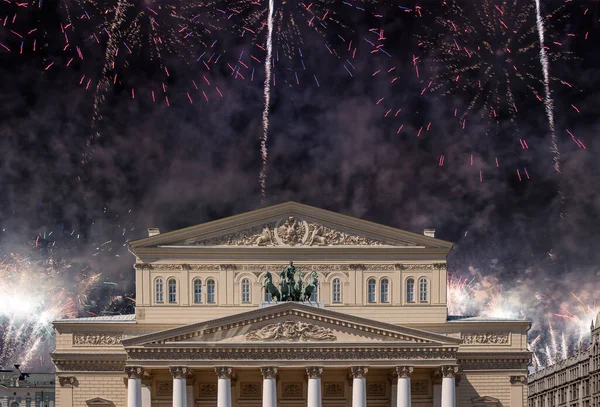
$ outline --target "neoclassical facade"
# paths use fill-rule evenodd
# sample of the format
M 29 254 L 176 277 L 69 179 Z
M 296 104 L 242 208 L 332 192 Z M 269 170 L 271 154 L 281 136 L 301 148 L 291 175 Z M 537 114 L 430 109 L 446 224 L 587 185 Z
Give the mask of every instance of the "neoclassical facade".
M 591 324 L 590 346 L 585 350 L 581 350 L 567 359 L 558 362 L 534 373 L 529 376 L 528 381 L 529 390 L 528 397 L 528 407 L 551 407 L 555 406 L 576 407 L 600 407 L 600 312 L 596 317 L 596 321 Z
M 150 228 L 148 237 L 129 243 L 135 258 L 136 282 L 136 315 L 55 320 L 57 350 L 51 355 L 57 368 L 56 406 L 181 407 L 303 407 L 388 407 L 525 406 L 527 398 L 526 377 L 530 356 L 526 349 L 528 322 L 519 320 L 493 320 L 447 316 L 446 257 L 453 244 L 435 238 L 433 229 L 422 234 L 412 233 L 293 202 L 289 202 L 167 233 Z
M 14 365 L 14 368 L 10 370 L 0 370 L 0 407 L 54 407 L 55 377 L 53 373 L 33 373 L 21 371 L 20 365 Z

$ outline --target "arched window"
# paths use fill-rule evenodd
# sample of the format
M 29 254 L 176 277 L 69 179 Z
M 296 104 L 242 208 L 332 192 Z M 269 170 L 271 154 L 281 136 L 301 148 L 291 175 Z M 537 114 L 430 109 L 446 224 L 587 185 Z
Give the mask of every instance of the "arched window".
M 371 303 L 375 303 L 376 301 L 376 283 L 375 279 L 369 279 L 368 282 L 368 288 L 367 286 L 368 292 L 367 291 L 368 296 L 368 302 Z
M 410 303 L 414 302 L 415 301 L 414 296 L 414 279 L 410 278 L 406 281 L 406 301 Z
M 380 301 L 381 303 L 385 303 L 389 302 L 389 280 L 387 279 L 382 279 L 380 282 Z
M 163 281 L 160 277 L 155 280 L 155 299 L 156 303 L 161 303 L 164 301 L 163 298 Z
M 241 281 L 242 303 L 250 303 L 250 283 L 249 279 L 245 278 Z
M 171 279 L 168 281 L 169 299 L 169 303 L 176 303 L 177 301 L 177 283 L 175 279 Z
M 317 302 L 318 300 L 318 284 L 314 289 L 311 295 L 310 301 L 313 302 Z
M 419 281 L 419 298 L 420 302 L 427 302 L 427 279 L 422 277 Z
M 196 279 L 195 278 L 193 287 L 194 291 L 194 303 L 198 304 L 202 303 L 202 283 L 201 279 Z
M 214 280 L 211 279 L 207 281 L 207 303 L 215 303 L 215 284 Z
M 332 297 L 333 303 L 340 303 L 342 302 L 341 297 L 341 282 L 339 278 L 335 278 L 333 281 L 332 288 Z

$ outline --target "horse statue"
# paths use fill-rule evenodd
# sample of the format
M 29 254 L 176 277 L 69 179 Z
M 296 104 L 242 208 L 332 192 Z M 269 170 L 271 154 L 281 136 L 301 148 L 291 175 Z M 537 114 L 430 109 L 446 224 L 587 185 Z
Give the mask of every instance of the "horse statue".
M 294 284 L 293 289 L 293 295 L 295 299 L 295 300 L 299 300 L 302 297 L 303 281 L 302 282 L 303 273 L 299 271 L 295 274 L 297 274 L 297 278 Z
M 318 279 L 318 275 L 316 271 L 312 271 L 310 275 L 308 283 L 305 288 L 303 295 L 301 297 L 301 301 L 308 301 L 310 304 L 310 301 L 312 294 L 317 288 L 319 284 Z
M 293 291 L 295 282 L 294 281 L 294 277 L 297 269 L 293 266 L 293 262 L 290 261 L 289 266 L 282 270 L 280 274 L 280 279 L 279 286 L 282 298 L 282 301 L 293 301 Z
M 272 276 L 270 272 L 265 273 L 265 285 L 262 287 L 265 288 L 266 293 L 267 291 L 271 296 L 271 298 L 276 299 L 278 303 L 279 302 L 281 301 L 281 295 L 279 291 L 275 285 L 273 283 Z

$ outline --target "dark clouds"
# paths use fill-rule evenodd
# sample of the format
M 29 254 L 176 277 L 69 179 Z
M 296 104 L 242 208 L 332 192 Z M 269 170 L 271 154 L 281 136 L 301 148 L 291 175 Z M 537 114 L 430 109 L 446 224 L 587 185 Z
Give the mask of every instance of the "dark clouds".
M 463 131 L 454 116 L 454 108 L 465 108 L 464 95 L 418 97 L 424 83 L 415 77 L 411 60 L 416 51 L 414 36 L 421 23 L 406 13 L 390 19 L 386 31 L 394 58 L 369 54 L 369 46 L 361 40 L 370 26 L 357 26 L 353 39 L 360 43 L 354 79 L 343 70 L 344 60 L 329 56 L 321 39 L 307 36 L 304 52 L 309 70 L 301 73 L 301 86 L 297 86 L 285 60 L 276 66 L 277 86 L 273 88 L 267 191 L 268 204 L 293 200 L 417 232 L 433 226 L 440 238 L 457 242 L 449 261 L 452 272 L 468 274 L 473 265 L 482 275 L 493 274 L 504 287 L 523 287 L 522 275 L 556 304 L 569 300 L 569 290 L 596 292 L 598 214 L 600 210 L 597 122 L 599 63 L 593 45 L 600 34 L 574 7 L 572 33 L 592 30 L 587 43 L 579 39 L 573 46 L 580 58 L 551 68 L 556 76 L 577 74 L 568 80 L 578 85 L 575 92 L 555 91 L 557 132 L 560 141 L 562 174 L 554 174 L 544 107 L 529 95 L 518 95 L 524 107 L 515 125 L 503 124 L 498 135 L 487 133 L 488 123 L 475 111 Z M 191 78 L 197 78 L 197 67 L 178 64 L 172 68 L 175 78 L 169 84 L 172 106 L 148 101 L 150 90 L 159 84 L 142 82 L 133 101 L 125 88 L 108 92 L 99 127 L 102 137 L 90 147 L 94 151 L 87 165 L 80 164 L 91 125 L 94 92 L 78 85 L 80 74 L 59 67 L 43 72 L 44 58 L 3 53 L 1 57 L 0 132 L 2 203 L 0 214 L 3 226 L 21 231 L 21 236 L 35 235 L 40 228 L 63 223 L 80 231 L 90 245 L 121 237 L 126 222 L 130 239 L 144 236 L 147 227 L 170 230 L 258 208 L 260 204 L 259 176 L 263 69 L 257 70 L 255 82 L 233 79 L 226 67 L 210 74 L 223 93 L 223 100 L 212 93 L 208 104 L 197 94 L 191 106 L 184 95 Z M 123 282 L 132 280 L 131 256 L 123 254 L 105 272 Z M 372 78 L 373 68 L 397 66 L 399 81 L 392 86 Z M 397 119 L 384 120 L 385 108 L 375 103 L 384 96 L 388 105 L 404 109 Z M 230 48 L 223 61 L 234 58 L 246 46 L 233 38 L 223 38 Z M 586 143 L 587 151 L 578 149 L 566 133 L 567 127 Z M 531 180 L 517 181 L 516 168 L 527 167 Z M 530 150 L 518 149 L 519 137 L 529 140 Z M 431 122 L 431 130 L 417 137 L 418 128 Z M 437 165 L 441 153 L 447 158 L 443 168 Z M 582 114 L 575 114 L 569 104 L 576 103 Z M 315 87 L 312 72 L 318 76 L 321 87 Z M 499 156 L 501 167 L 496 168 L 493 156 Z M 558 255 L 555 261 L 547 254 L 550 250 Z M 395 132 L 401 123 L 405 125 L 400 135 Z M 561 204 L 558 184 L 565 198 Z M 137 75 L 130 71 L 132 84 Z

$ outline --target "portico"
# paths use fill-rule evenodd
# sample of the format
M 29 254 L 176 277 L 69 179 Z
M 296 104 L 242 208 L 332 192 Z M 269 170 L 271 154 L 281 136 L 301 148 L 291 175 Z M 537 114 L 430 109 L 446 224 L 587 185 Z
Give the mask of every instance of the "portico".
M 308 366 L 304 368 L 306 377 L 304 381 L 298 381 L 301 369 L 271 366 L 234 369 L 228 366 L 218 366 L 214 368 L 216 392 L 209 392 L 215 387 L 203 382 L 202 390 L 203 396 L 212 396 L 212 404 L 208 399 L 205 404 L 210 405 L 216 403 L 216 407 L 229 407 L 259 402 L 262 407 L 277 407 L 279 399 L 285 404 L 301 403 L 309 407 L 321 407 L 325 405 L 339 404 L 341 395 L 348 393 L 352 395 L 350 400 L 343 399 L 343 405 L 350 405 L 354 407 L 366 407 L 368 399 L 373 398 L 376 404 L 381 404 L 381 398 L 389 398 L 391 402 L 382 404 L 391 407 L 411 406 L 410 375 L 414 370 L 412 366 L 398 366 L 394 369 L 376 367 L 377 374 L 372 384 L 368 379 L 369 368 L 365 366 L 353 366 L 347 369 L 348 381 L 322 386 L 322 377 L 339 377 L 344 369 L 332 368 L 329 375 L 323 366 Z M 195 399 L 199 396 L 196 383 L 200 384 L 195 376 L 206 378 L 211 371 L 205 367 L 191 368 L 185 366 L 177 366 L 170 369 L 173 379 L 171 401 L 163 392 L 162 396 L 163 402 L 176 407 L 187 407 L 194 404 L 187 402 L 180 380 L 184 380 L 192 387 L 191 398 Z M 442 398 L 438 400 L 437 407 L 457 407 L 456 400 L 454 375 L 458 367 L 451 365 L 445 365 L 435 369 L 421 369 L 423 374 L 428 374 L 432 379 L 435 374 L 445 374 L 445 380 L 442 384 Z M 250 377 L 259 371 L 263 379 L 261 385 L 256 384 L 256 388 L 262 387 L 262 391 L 250 395 L 245 391 L 237 391 L 240 384 L 236 376 Z M 139 398 L 140 387 L 136 383 L 130 382 L 128 386 L 128 407 L 150 407 Z M 152 375 L 147 373 L 142 366 L 132 366 L 126 368 L 131 380 L 140 380 L 143 376 L 150 380 L 148 387 L 152 390 Z M 392 377 L 396 377 L 397 384 L 391 386 L 392 392 L 397 386 L 397 394 L 393 398 L 391 393 L 387 393 L 379 380 L 382 375 L 388 374 Z M 340 390 L 340 386 L 349 387 L 351 391 Z M 160 370 L 151 370 L 160 377 Z M 424 402 L 428 397 L 417 397 Z M 181 372 L 188 372 L 183 378 Z M 327 393 L 323 396 L 323 386 Z M 235 401 L 231 396 L 235 393 Z

